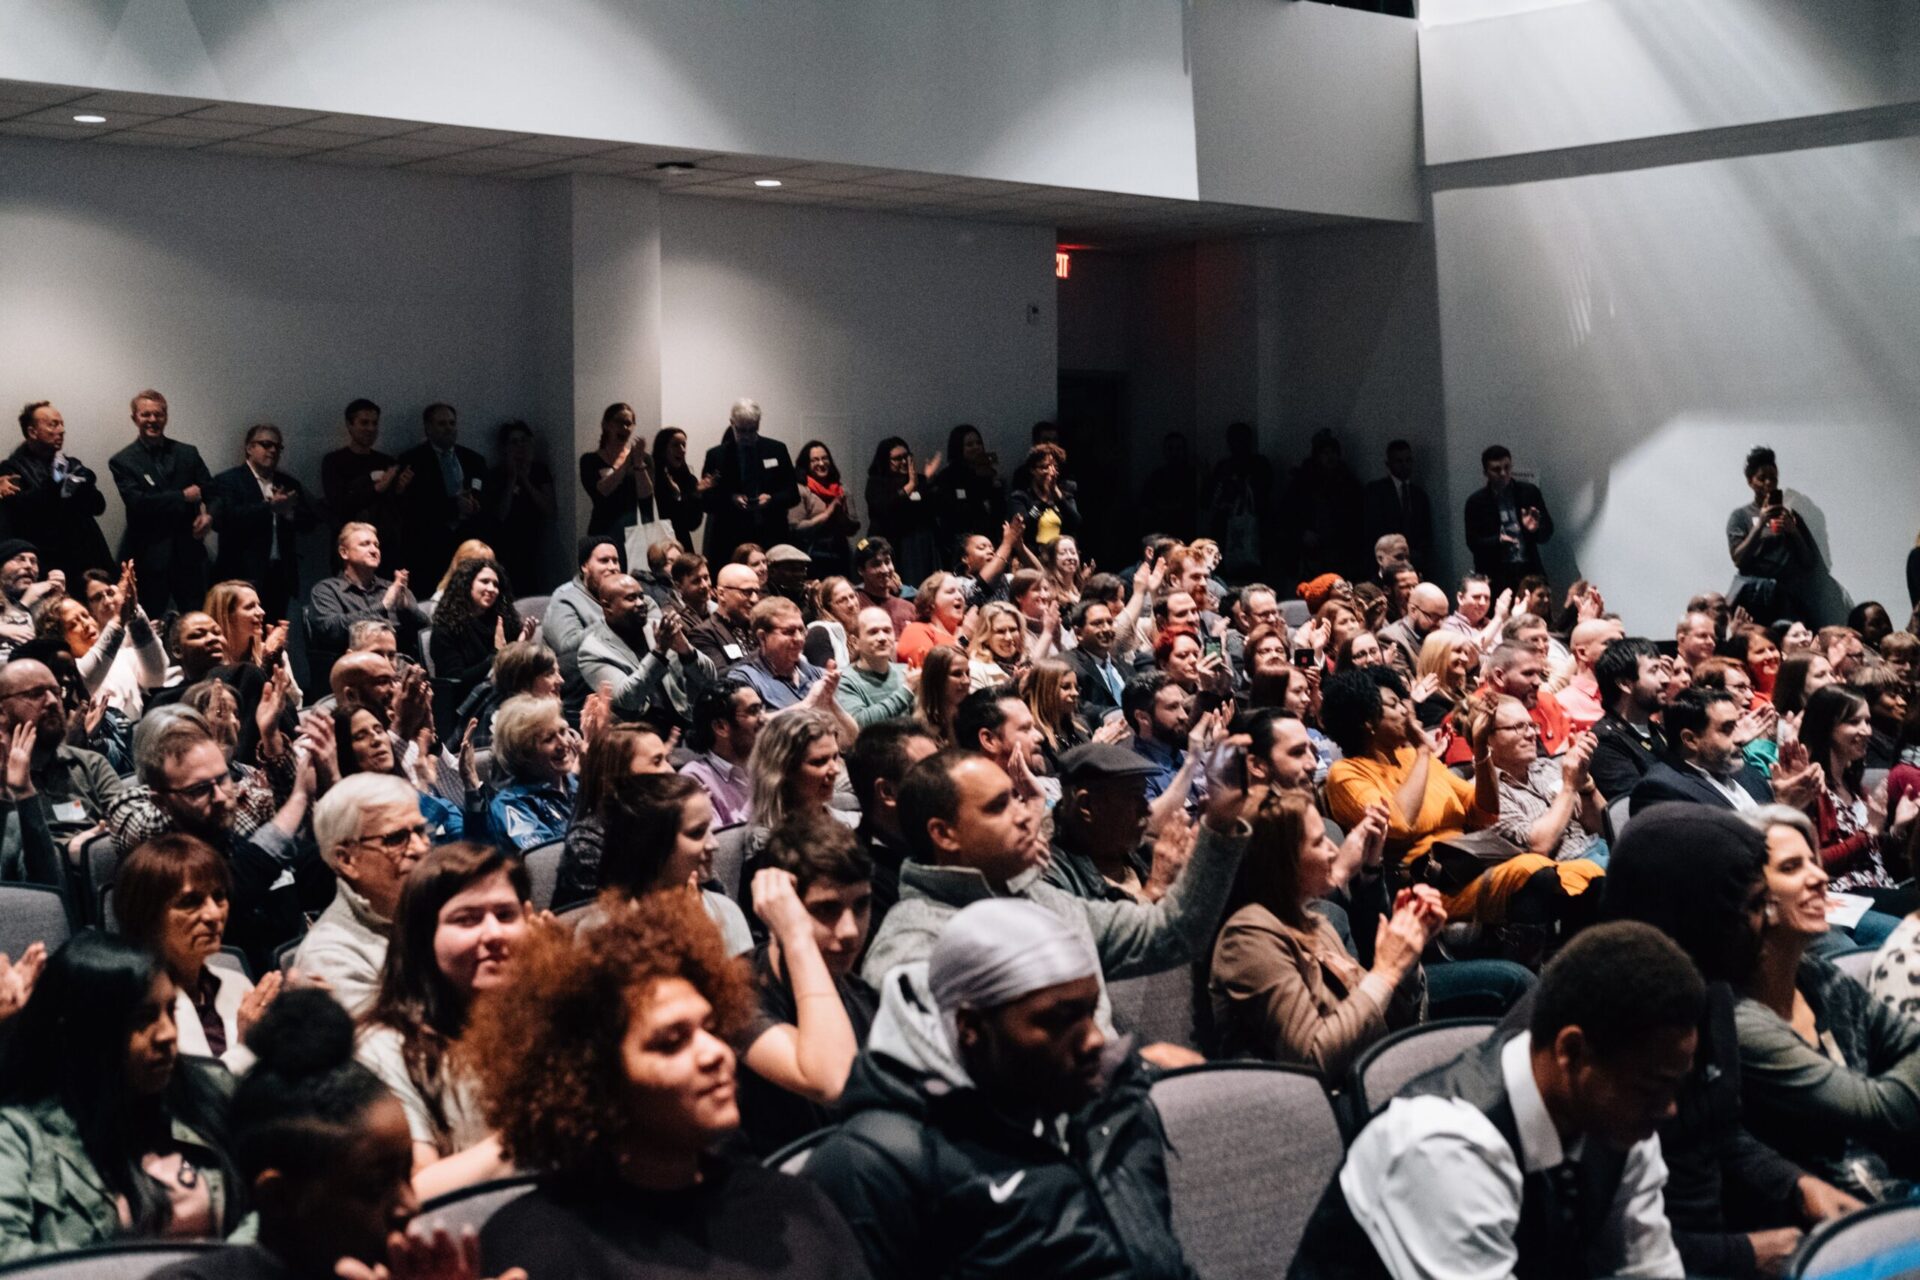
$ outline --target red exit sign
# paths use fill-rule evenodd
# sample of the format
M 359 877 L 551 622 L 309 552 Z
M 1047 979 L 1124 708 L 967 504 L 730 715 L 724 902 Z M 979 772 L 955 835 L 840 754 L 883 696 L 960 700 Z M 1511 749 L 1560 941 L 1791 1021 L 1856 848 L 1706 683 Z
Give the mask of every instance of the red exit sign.
M 1071 259 L 1070 254 L 1065 251 L 1056 251 L 1055 260 L 1055 271 L 1057 279 L 1068 279 L 1070 275 Z

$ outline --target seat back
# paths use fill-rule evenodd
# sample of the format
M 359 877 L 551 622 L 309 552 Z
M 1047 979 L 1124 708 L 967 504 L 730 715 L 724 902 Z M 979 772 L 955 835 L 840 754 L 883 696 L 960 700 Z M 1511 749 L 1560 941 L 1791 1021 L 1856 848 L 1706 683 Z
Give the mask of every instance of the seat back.
M 532 903 L 537 910 L 546 910 L 551 907 L 556 890 L 561 858 L 564 850 L 564 840 L 555 840 L 528 850 L 522 857 L 530 882 Z
M 1292 599 L 1280 601 L 1282 617 L 1290 629 L 1297 629 L 1307 624 L 1311 618 L 1311 611 L 1304 600 Z
M 1140 1043 L 1168 1042 L 1198 1050 L 1194 980 L 1191 968 L 1185 964 L 1159 973 L 1110 982 L 1107 987 L 1115 1030 L 1134 1035 Z
M 1603 822 L 1606 837 L 1610 845 L 1616 843 L 1624 832 L 1630 816 L 1631 802 L 1631 792 L 1616 797 L 1607 804 Z
M 515 601 L 516 612 L 523 618 L 531 617 L 535 620 L 536 626 L 542 625 L 550 599 L 548 595 L 518 596 Z
M 1864 987 L 1869 986 L 1878 948 L 1869 946 L 1837 952 L 1827 957 L 1841 971 Z
M 1877 1204 L 1820 1226 L 1804 1243 L 1790 1273 L 1792 1280 L 1817 1280 L 1844 1275 L 1865 1280 L 1887 1280 L 1920 1274 L 1920 1202 L 1903 1201 Z
M 101 897 L 114 881 L 121 858 L 118 846 L 111 835 L 102 834 L 86 842 L 81 851 L 85 889 L 84 902 L 90 923 L 105 926 L 100 914 Z
M 1355 1062 L 1351 1072 L 1352 1115 L 1356 1130 L 1411 1080 L 1433 1068 L 1444 1064 L 1483 1042 L 1498 1023 L 1493 1018 L 1464 1018 L 1438 1021 L 1410 1027 L 1391 1034 L 1364 1052 Z
M 96 1246 L 28 1257 L 0 1267 L 0 1276 L 34 1280 L 141 1280 L 168 1266 L 220 1248 L 216 1243 L 160 1242 L 142 1242 Z
M 409 1229 L 413 1234 L 429 1234 L 437 1228 L 443 1228 L 457 1238 L 463 1229 L 470 1229 L 477 1235 L 497 1211 L 537 1186 L 538 1178 L 532 1175 L 521 1175 L 487 1182 L 447 1193 L 432 1199 L 422 1206 Z
M 1264 1280 L 1287 1273 L 1311 1214 L 1344 1159 L 1344 1143 L 1334 1108 L 1318 1075 L 1301 1069 L 1256 1063 L 1222 1063 L 1173 1072 L 1153 1084 L 1152 1097 L 1166 1129 L 1168 1178 L 1174 1230 L 1190 1263 L 1202 1280 Z
M 418 645 L 421 657 L 421 662 L 430 678 L 436 677 L 436 672 L 430 649 L 430 641 L 433 629 L 430 624 L 419 629 L 418 636 Z
M 835 1131 L 835 1127 L 829 1126 L 804 1135 L 762 1159 L 763 1167 L 792 1175 L 800 1175 L 814 1150 Z
M 49 953 L 58 949 L 70 936 L 71 929 L 64 895 L 55 887 L 18 883 L 0 884 L 0 951 L 15 959 L 34 942 L 44 942 Z
M 717 847 L 712 859 L 710 877 L 719 884 L 723 893 L 730 898 L 739 900 L 748 835 L 752 829 L 750 824 L 742 823 L 720 831 L 716 836 Z
M 224 968 L 245 978 L 251 985 L 255 980 L 251 966 L 244 951 L 236 947 L 223 946 L 219 951 L 209 956 L 206 963 L 216 967 Z

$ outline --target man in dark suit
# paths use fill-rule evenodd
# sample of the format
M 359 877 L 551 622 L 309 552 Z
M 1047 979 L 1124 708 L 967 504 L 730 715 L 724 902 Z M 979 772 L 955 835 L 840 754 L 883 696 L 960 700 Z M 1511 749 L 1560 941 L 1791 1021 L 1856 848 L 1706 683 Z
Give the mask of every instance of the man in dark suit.
M 720 444 L 706 451 L 701 474 L 713 480 L 703 497 L 708 515 L 704 553 L 714 565 L 727 563 L 740 543 L 753 542 L 764 548 L 790 540 L 787 511 L 800 501 L 794 469 L 786 445 L 759 435 L 761 411 L 755 400 L 741 399 L 732 406 L 729 427 Z
M 203 539 L 212 527 L 205 496 L 213 477 L 194 447 L 166 437 L 170 409 L 161 393 L 150 389 L 138 393 L 131 402 L 131 414 L 138 438 L 109 459 L 109 469 L 128 516 L 119 551 L 120 560 L 134 560 L 141 606 L 157 619 L 170 610 L 201 609 L 207 588 L 207 560 Z
M 481 491 L 488 468 L 482 454 L 457 444 L 457 412 L 451 405 L 435 402 L 421 413 L 426 440 L 395 459 L 399 473 L 412 472 L 412 481 L 400 510 L 399 520 L 402 542 L 398 559 L 409 570 L 410 580 L 423 585 L 437 583 L 450 565 L 454 549 L 467 538 L 484 536 Z
M 1430 500 L 1425 490 L 1413 480 L 1413 455 L 1409 441 L 1398 439 L 1387 445 L 1386 460 L 1388 475 L 1368 483 L 1363 492 L 1364 538 L 1370 545 L 1389 533 L 1400 533 L 1408 540 L 1410 561 L 1424 573 L 1432 571 L 1433 531 Z
M 1674 697 L 1662 714 L 1669 747 L 1669 757 L 1654 764 L 1632 790 L 1631 811 L 1640 812 L 1650 805 L 1665 802 L 1702 803 L 1743 813 L 1774 802 L 1800 807 L 1811 800 L 1820 783 L 1816 766 L 1809 761 L 1805 747 L 1797 743 L 1782 750 L 1780 762 L 1772 767 L 1771 777 L 1746 761 L 1732 738 L 1742 709 L 1726 690 L 1693 688 Z
M 316 524 L 316 509 L 298 480 L 279 468 L 284 444 L 280 430 L 268 422 L 248 428 L 241 465 L 214 476 L 208 501 L 214 528 L 219 537 L 214 573 L 217 579 L 241 579 L 253 583 L 270 620 L 283 619 L 298 582 L 297 533 Z
M 1488 577 L 1494 594 L 1515 587 L 1522 576 L 1545 573 L 1538 548 L 1552 539 L 1554 524 L 1538 486 L 1513 479 L 1512 453 L 1505 446 L 1493 445 L 1482 452 L 1482 466 L 1488 484 L 1468 497 L 1464 510 L 1465 533 L 1477 571 Z
M 1076 637 L 1076 647 L 1065 655 L 1077 675 L 1080 711 L 1089 724 L 1097 728 L 1108 713 L 1120 710 L 1127 677 L 1113 662 L 1112 655 L 1116 634 L 1112 608 L 1103 601 L 1083 598 L 1072 607 L 1068 619 Z
M 1610 643 L 1595 663 L 1594 672 L 1605 713 L 1594 728 L 1595 746 L 1589 773 L 1604 797 L 1610 802 L 1627 793 L 1668 753 L 1668 741 L 1654 717 L 1661 713 L 1671 673 L 1652 641 L 1629 636 Z
M 76 591 L 87 568 L 112 569 L 110 550 L 95 518 L 106 509 L 95 473 L 65 451 L 64 417 L 50 402 L 40 401 L 28 404 L 18 417 L 24 441 L 0 466 L 0 520 L 8 535 L 31 541 L 39 548 L 43 570 L 61 570 Z

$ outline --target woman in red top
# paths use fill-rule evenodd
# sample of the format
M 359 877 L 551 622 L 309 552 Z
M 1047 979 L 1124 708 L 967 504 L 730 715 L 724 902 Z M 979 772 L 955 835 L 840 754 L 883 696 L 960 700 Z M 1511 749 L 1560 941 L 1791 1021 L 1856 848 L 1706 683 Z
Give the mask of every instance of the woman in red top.
M 919 585 L 915 600 L 917 619 L 902 630 L 896 645 L 897 659 L 911 668 L 919 668 L 929 650 L 941 644 L 965 648 L 961 633 L 967 609 L 966 585 L 956 575 L 938 570 Z

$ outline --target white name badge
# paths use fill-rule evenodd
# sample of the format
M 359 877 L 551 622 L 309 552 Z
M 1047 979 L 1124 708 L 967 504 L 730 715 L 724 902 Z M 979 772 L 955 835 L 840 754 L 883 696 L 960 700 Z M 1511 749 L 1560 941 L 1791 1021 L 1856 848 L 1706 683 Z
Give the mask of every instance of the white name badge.
M 470 486 L 473 491 L 477 493 L 483 488 L 483 481 L 479 478 L 475 478 L 470 481 Z
M 739 660 L 743 654 L 743 648 L 737 644 L 728 643 L 722 647 L 722 652 L 730 661 Z
M 388 473 L 385 469 L 374 471 L 370 473 L 370 479 L 376 484 L 382 482 Z
M 968 497 L 965 489 L 956 488 L 954 492 L 956 500 L 964 500 Z
M 778 458 L 769 456 L 762 459 L 762 463 L 763 469 L 770 470 L 776 469 L 778 464 Z
M 84 823 L 89 819 L 84 806 L 75 800 L 53 805 L 51 811 L 54 821 L 62 823 Z
M 909 500 L 917 502 L 922 500 L 922 494 L 916 490 L 908 495 Z

